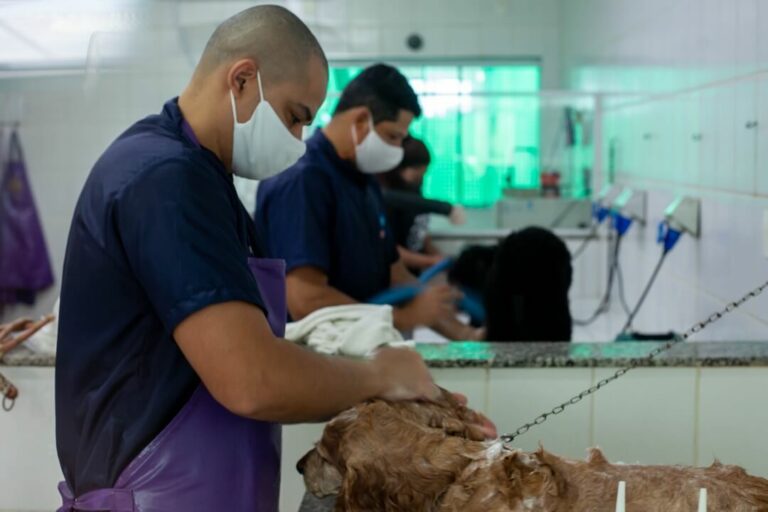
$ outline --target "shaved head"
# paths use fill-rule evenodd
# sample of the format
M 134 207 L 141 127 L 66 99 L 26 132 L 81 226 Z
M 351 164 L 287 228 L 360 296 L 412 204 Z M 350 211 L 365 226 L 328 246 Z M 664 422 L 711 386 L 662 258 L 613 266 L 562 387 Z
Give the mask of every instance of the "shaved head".
M 301 140 L 303 128 L 310 125 L 326 96 L 328 81 L 328 62 L 317 40 L 306 25 L 296 16 L 285 8 L 272 5 L 262 5 L 247 9 L 222 22 L 211 36 L 189 83 L 178 99 L 179 108 L 202 145 L 214 153 L 227 168 L 231 168 L 234 122 L 244 123 L 251 119 L 260 103 L 265 101 L 296 140 Z
M 306 25 L 295 15 L 283 7 L 272 5 L 262 5 L 247 9 L 227 19 L 217 27 L 207 43 L 195 73 L 197 78 L 205 77 L 220 66 L 229 64 L 240 59 L 254 59 L 264 80 L 276 83 L 291 79 L 302 79 L 307 70 L 306 62 L 312 57 L 319 58 L 326 69 L 328 65 L 325 55 L 318 41 Z

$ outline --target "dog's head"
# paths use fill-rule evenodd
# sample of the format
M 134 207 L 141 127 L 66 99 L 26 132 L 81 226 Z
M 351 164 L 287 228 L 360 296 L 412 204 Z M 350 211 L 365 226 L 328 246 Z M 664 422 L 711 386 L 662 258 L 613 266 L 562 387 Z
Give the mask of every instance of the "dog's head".
M 393 403 L 381 400 L 370 401 L 343 412 L 328 423 L 319 442 L 297 464 L 298 471 L 303 475 L 306 487 L 314 495 L 320 497 L 336 494 L 344 495 L 343 499 L 353 499 L 357 489 L 363 486 L 380 488 L 384 493 L 388 484 L 396 482 L 396 468 L 386 466 L 399 459 L 408 464 L 420 448 L 425 450 L 425 456 L 432 458 L 428 475 L 424 475 L 426 480 L 452 480 L 454 468 L 463 465 L 467 459 L 462 453 L 464 441 L 476 442 L 480 451 L 484 436 L 478 415 L 458 402 L 450 393 L 444 391 L 436 402 L 403 402 Z M 413 481 L 414 488 L 419 486 Z
M 498 245 L 488 246 L 482 246 L 476 245 L 468 247 L 463 250 L 450 269 L 448 273 L 448 277 L 450 282 L 461 287 L 469 289 L 479 294 L 483 294 L 486 288 L 488 276 L 492 266 L 498 249 Z
M 340 449 L 341 443 L 348 429 L 358 416 L 358 407 L 342 412 L 326 425 L 321 440 L 315 444 L 315 447 L 302 457 L 297 464 L 297 470 L 303 476 L 307 489 L 315 496 L 322 497 L 338 493 L 343 480 L 342 472 L 344 468 L 344 464 L 340 457 Z

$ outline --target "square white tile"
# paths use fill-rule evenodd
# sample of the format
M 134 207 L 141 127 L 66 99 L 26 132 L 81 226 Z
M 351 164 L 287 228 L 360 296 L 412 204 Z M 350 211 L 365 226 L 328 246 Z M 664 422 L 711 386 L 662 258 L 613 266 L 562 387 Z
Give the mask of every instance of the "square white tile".
M 766 443 L 766 427 L 768 423 L 768 410 L 765 406 L 768 386 L 768 368 L 703 368 L 701 372 L 698 450 L 699 464 L 708 465 L 716 458 L 725 464 L 734 464 L 742 466 L 750 473 L 768 478 L 768 443 Z
M 0 439 L 7 440 L 0 447 L 0 509 L 22 510 L 52 510 L 61 504 L 57 489 L 58 482 L 63 479 L 58 461 L 55 440 L 54 396 L 54 368 L 2 367 L 3 374 L 20 389 L 20 393 L 13 410 L 9 413 L 0 413 Z
M 469 401 L 469 407 L 487 414 L 488 412 L 488 401 L 489 371 L 485 369 L 455 368 L 447 368 L 445 369 L 432 369 L 431 372 L 436 383 L 440 386 L 452 392 L 458 392 L 466 395 Z
M 763 196 L 768 198 L 768 78 L 763 78 L 758 83 L 758 111 L 757 118 L 758 122 L 757 133 L 758 139 L 756 172 L 756 194 Z M 765 54 L 764 58 L 768 60 L 768 33 L 761 31 L 761 36 L 764 40 Z M 763 2 L 760 9 L 765 11 L 764 19 L 768 20 L 768 3 Z
M 634 370 L 594 394 L 594 442 L 602 449 L 609 460 L 628 463 L 657 464 L 683 464 L 690 465 L 694 463 L 695 387 L 695 368 L 646 368 Z M 601 368 L 596 371 L 596 381 L 612 375 L 614 369 Z
M 500 433 L 510 432 L 590 386 L 592 382 L 592 370 L 556 368 L 550 369 L 492 369 L 490 373 L 489 394 L 489 416 L 496 424 Z M 550 419 L 546 423 L 534 428 L 514 441 L 513 445 L 525 450 L 537 450 L 540 442 L 548 451 L 573 458 L 583 458 L 591 444 L 591 397 Z

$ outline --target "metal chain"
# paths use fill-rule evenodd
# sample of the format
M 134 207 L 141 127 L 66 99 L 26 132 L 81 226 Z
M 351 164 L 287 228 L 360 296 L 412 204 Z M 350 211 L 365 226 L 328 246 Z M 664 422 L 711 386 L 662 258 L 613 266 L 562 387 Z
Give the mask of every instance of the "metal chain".
M 530 422 L 523 425 L 513 432 L 500 436 L 502 442 L 509 443 L 532 428 L 545 422 L 550 417 L 562 413 L 566 408 L 579 402 L 621 377 L 631 370 L 667 351 L 677 344 L 687 340 L 693 335 L 698 333 L 740 307 L 745 303 L 763 293 L 768 287 L 768 280 L 741 298 L 728 304 L 723 310 L 713 313 L 706 319 L 695 324 L 683 334 L 651 351 L 646 357 L 632 359 L 625 367 L 618 370 L 610 376 L 601 380 L 591 387 L 574 396 L 569 400 L 542 414 Z
M 18 392 L 14 385 L 1 374 L 0 375 L 0 396 L 2 396 L 2 409 L 8 412 L 12 409 L 15 403 L 15 399 L 18 394 Z

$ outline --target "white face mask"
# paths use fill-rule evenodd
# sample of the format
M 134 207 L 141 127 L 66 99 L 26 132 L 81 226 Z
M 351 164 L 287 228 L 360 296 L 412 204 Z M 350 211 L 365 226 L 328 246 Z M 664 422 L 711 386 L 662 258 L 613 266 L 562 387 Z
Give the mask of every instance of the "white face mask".
M 295 138 L 285 126 L 278 116 L 273 108 L 264 98 L 260 75 L 257 71 L 257 76 L 260 98 L 259 103 L 250 119 L 244 123 L 238 123 L 234 95 L 230 89 L 234 124 L 232 158 L 232 168 L 236 175 L 247 179 L 262 180 L 278 174 L 294 164 L 306 151 L 305 143 Z
M 354 124 L 352 127 L 352 135 L 355 146 L 356 164 L 360 171 L 367 174 L 376 174 L 388 171 L 393 169 L 403 160 L 404 150 L 402 147 L 388 144 L 380 137 L 374 128 L 373 120 L 370 117 L 370 129 L 368 134 L 362 142 L 358 144 L 358 140 L 356 130 Z

